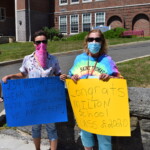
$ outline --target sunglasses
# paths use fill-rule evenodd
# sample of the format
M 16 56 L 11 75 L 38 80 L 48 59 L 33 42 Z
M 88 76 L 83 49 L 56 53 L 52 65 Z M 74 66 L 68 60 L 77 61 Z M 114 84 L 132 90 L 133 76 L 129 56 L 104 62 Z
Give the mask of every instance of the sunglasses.
M 41 41 L 35 41 L 34 43 L 37 45 L 41 43 L 47 44 L 47 40 L 43 40 Z
M 95 40 L 97 42 L 99 42 L 103 40 L 99 37 L 95 38 L 90 37 L 92 38 L 88 38 L 87 41 L 89 42 L 93 42 Z

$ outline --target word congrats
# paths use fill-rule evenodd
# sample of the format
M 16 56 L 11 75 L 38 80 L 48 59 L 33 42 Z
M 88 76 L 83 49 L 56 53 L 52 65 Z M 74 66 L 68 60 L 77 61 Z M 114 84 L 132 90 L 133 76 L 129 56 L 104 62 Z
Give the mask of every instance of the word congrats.
M 73 109 L 75 117 L 80 128 L 89 132 L 97 134 L 115 136 L 130 136 L 130 126 L 129 111 L 128 96 L 126 80 L 122 79 L 110 79 L 109 81 L 105 82 L 98 79 L 80 79 L 77 83 L 77 84 L 72 81 L 71 79 L 67 79 L 67 86 L 69 93 L 69 95 Z

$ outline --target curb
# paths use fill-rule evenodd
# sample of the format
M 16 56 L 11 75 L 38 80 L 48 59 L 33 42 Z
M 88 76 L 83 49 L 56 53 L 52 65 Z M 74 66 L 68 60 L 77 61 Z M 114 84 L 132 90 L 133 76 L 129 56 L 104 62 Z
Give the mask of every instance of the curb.
M 142 56 L 134 58 L 128 59 L 121 61 L 116 62 L 116 64 L 122 63 L 125 62 L 132 60 L 133 60 L 141 58 L 149 57 L 150 55 L 146 55 Z
M 145 43 L 150 43 L 150 40 L 146 40 L 148 41 L 143 41 L 133 42 L 120 44 L 112 45 L 108 46 L 108 49 L 112 47 L 117 47 L 127 45 L 131 45 Z M 56 56 L 65 55 L 74 54 L 78 54 L 84 51 L 83 49 L 78 49 L 80 50 L 74 50 L 66 52 L 56 53 L 52 53 L 52 55 Z M 22 59 L 13 60 L 9 61 L 0 62 L 0 66 L 3 66 L 11 64 L 19 63 L 23 61 L 23 57 Z
M 132 45 L 144 43 L 150 43 L 150 40 L 146 40 L 148 41 L 141 41 L 135 42 L 125 43 L 121 44 L 113 45 L 108 46 L 108 49 L 112 47 L 116 47 L 128 45 Z M 63 55 L 61 56 L 65 55 L 74 54 L 78 54 L 84 51 L 83 49 L 78 49 L 80 50 L 75 50 L 66 52 L 58 53 L 52 53 L 53 55 L 58 56 Z M 3 66 L 11 64 L 20 63 L 24 60 L 22 59 L 18 59 L 16 60 L 8 61 L 0 62 L 0 66 Z M 144 55 L 146 56 L 142 56 L 134 58 L 128 59 L 121 61 L 115 62 L 118 64 L 124 62 L 125 62 L 136 59 L 141 58 L 147 57 L 150 56 L 150 55 Z M 0 121 L 2 117 L 3 116 L 5 115 L 5 112 L 4 109 L 1 113 L 0 111 Z

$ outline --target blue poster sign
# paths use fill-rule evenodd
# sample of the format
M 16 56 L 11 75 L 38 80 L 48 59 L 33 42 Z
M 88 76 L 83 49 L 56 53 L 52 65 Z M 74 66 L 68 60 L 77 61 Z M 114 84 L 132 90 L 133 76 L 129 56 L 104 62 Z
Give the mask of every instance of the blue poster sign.
M 66 96 L 65 93 L 64 82 L 59 79 L 59 77 L 48 77 L 46 78 L 38 78 L 26 79 L 8 80 L 7 83 L 2 83 L 2 88 L 4 100 L 4 105 L 6 113 L 6 115 L 7 125 L 11 127 L 22 126 L 32 125 L 37 124 L 53 123 L 60 122 L 66 122 L 67 120 Z

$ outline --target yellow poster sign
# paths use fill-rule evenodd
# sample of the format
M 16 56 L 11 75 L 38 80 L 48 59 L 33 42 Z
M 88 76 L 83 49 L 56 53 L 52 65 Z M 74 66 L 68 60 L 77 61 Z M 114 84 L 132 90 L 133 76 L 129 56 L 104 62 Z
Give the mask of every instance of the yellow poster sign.
M 74 83 L 71 79 L 67 79 L 66 82 L 69 93 L 69 95 L 76 120 L 80 128 L 89 132 L 97 134 L 115 136 L 130 136 L 130 126 L 129 111 L 128 94 L 126 80 L 124 79 L 110 79 L 109 81 L 105 82 L 101 80 L 97 79 L 81 79 L 76 83 Z

